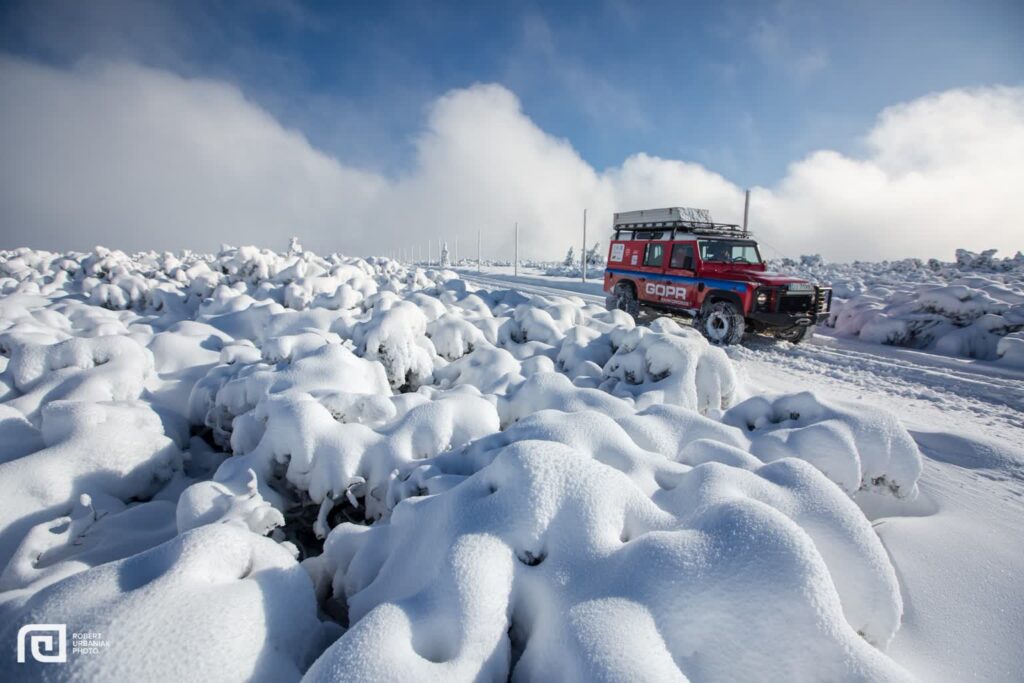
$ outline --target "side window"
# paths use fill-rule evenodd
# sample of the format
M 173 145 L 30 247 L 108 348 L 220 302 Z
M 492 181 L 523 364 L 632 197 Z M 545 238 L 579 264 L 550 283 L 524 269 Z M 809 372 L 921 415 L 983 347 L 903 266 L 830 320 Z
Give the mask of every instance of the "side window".
M 659 243 L 649 243 L 646 247 L 644 262 L 644 266 L 657 267 L 661 267 L 663 263 L 664 249 L 664 245 Z
M 693 247 L 688 244 L 675 244 L 673 246 L 670 267 L 674 269 L 693 270 L 694 266 L 694 258 Z

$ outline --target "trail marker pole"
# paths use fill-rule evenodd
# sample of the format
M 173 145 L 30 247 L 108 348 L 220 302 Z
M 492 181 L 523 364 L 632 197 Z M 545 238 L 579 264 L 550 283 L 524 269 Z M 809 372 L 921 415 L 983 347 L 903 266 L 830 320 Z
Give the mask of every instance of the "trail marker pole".
M 587 221 L 587 209 L 584 209 L 583 214 L 583 238 L 581 262 L 582 282 L 586 284 L 587 274 L 587 239 L 586 235 Z
M 519 238 L 519 231 L 518 224 L 516 221 L 515 226 L 514 256 L 514 276 L 518 278 L 518 264 L 519 260 L 518 256 Z
M 481 232 L 482 231 L 478 230 L 478 237 L 477 244 L 478 248 L 477 261 L 477 272 L 480 273 L 481 271 Z

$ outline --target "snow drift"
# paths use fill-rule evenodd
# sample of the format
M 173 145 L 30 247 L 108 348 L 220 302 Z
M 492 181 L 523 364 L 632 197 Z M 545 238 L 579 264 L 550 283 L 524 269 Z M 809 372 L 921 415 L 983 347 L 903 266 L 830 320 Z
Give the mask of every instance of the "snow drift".
M 906 675 L 883 651 L 899 627 L 903 606 L 894 568 L 861 508 L 880 495 L 895 508 L 916 496 L 921 454 L 896 419 L 882 411 L 829 403 L 813 395 L 749 396 L 724 352 L 664 318 L 645 327 L 579 299 L 476 289 L 449 271 L 408 268 L 392 260 L 316 256 L 293 243 L 288 253 L 226 247 L 218 254 L 0 252 L 0 615 L 10 641 L 24 623 L 59 623 L 103 633 L 109 648 L 46 673 L 56 679 L 83 677 L 327 679 L 706 680 L 748 678 L 897 680 Z M 0 671 L 21 673 L 9 651 Z
M 797 261 L 786 259 L 773 263 L 773 269 L 797 273 L 814 281 L 831 283 L 834 288 L 832 311 L 827 323 L 837 334 L 875 343 L 903 346 L 1024 367 L 1018 341 L 1024 328 L 1024 253 L 1010 258 L 997 258 L 993 249 L 979 254 L 960 249 L 952 263 L 911 259 L 896 262 L 837 264 L 825 263 L 819 256 L 806 256 Z

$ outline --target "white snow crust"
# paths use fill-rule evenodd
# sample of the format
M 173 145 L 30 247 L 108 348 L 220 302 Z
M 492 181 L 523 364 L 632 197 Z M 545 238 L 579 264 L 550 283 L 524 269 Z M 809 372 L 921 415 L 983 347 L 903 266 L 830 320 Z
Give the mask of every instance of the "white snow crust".
M 819 256 L 804 256 L 800 260 L 784 259 L 770 263 L 773 270 L 800 275 L 814 281 L 832 284 L 834 291 L 832 311 L 827 324 L 838 336 L 858 338 L 869 342 L 915 348 L 955 356 L 998 362 L 1009 366 L 1024 367 L 1024 355 L 1019 342 L 1024 326 L 1024 255 L 1019 252 L 1012 258 L 998 258 L 994 249 L 979 254 L 960 249 L 952 263 L 911 259 L 893 262 L 838 264 L 825 263 Z
M 630 317 L 575 297 L 478 288 L 448 270 L 411 268 L 390 260 L 316 255 L 295 245 L 285 254 L 247 246 L 202 254 L 0 252 L 0 624 L 11 649 L 0 664 L 0 674 L 13 671 L 15 633 L 25 623 L 69 623 L 69 630 L 102 632 L 111 645 L 103 653 L 44 670 L 49 679 L 379 680 L 903 680 L 909 674 L 885 652 L 901 625 L 904 606 L 895 570 L 867 515 L 878 505 L 910 513 L 923 463 L 916 444 L 890 413 L 813 394 L 752 395 L 725 352 L 667 318 L 638 328 Z

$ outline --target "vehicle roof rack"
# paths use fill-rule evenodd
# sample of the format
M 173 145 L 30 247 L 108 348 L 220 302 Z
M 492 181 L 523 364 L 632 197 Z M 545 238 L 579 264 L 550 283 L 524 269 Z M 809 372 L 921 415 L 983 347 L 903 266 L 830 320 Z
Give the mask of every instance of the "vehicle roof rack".
M 616 213 L 614 217 L 614 229 L 617 239 L 620 231 L 627 230 L 638 232 L 650 232 L 670 230 L 674 233 L 680 231 L 702 235 L 713 235 L 723 237 L 746 238 L 750 237 L 750 232 L 740 225 L 712 222 L 710 213 L 705 210 L 681 207 L 674 207 L 663 209 L 654 209 Z
M 700 235 L 710 235 L 722 237 L 749 238 L 752 234 L 739 225 L 718 223 L 678 220 L 673 221 L 615 224 L 614 229 L 617 237 L 620 231 L 647 232 L 662 232 L 669 230 L 676 232 L 685 232 Z

